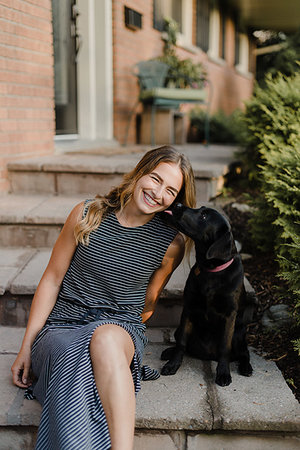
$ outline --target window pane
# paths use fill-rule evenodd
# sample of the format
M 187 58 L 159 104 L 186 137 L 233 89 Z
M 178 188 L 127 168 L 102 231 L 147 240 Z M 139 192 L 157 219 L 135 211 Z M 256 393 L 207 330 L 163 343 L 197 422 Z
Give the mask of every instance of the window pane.
M 159 31 L 163 31 L 164 27 L 164 18 L 169 17 L 173 18 L 179 25 L 179 31 L 182 31 L 182 0 L 154 0 L 153 5 L 154 10 L 153 15 L 153 27 Z
M 196 43 L 203 51 L 207 52 L 209 48 L 209 23 L 210 9 L 209 0 L 197 0 L 197 22 L 196 39 Z
M 172 3 L 172 13 L 171 17 L 179 24 L 179 31 L 182 32 L 182 0 L 173 0 Z
M 223 59 L 225 59 L 225 51 L 226 31 L 226 14 L 225 10 L 221 9 L 220 10 L 220 24 L 219 43 L 219 56 Z

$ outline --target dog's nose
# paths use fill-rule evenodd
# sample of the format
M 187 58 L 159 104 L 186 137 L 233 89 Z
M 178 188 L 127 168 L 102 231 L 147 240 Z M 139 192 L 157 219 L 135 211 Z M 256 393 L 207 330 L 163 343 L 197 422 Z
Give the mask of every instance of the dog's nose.
M 173 212 L 183 210 L 181 209 L 185 206 L 183 204 L 179 203 L 175 203 L 172 207 Z

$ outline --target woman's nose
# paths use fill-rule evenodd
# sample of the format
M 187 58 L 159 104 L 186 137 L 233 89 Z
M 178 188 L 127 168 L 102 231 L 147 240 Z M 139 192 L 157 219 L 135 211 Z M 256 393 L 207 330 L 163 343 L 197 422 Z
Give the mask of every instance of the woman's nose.
M 163 187 L 161 186 L 157 186 L 153 191 L 153 195 L 155 199 L 158 199 L 162 197 Z

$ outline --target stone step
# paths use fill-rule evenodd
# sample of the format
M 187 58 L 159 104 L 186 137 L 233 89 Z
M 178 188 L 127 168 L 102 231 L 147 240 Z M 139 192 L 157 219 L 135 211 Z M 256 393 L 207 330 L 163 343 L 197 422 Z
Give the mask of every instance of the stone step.
M 49 260 L 51 253 L 51 248 L 26 248 L 22 247 L 18 248 L 0 247 L 0 324 L 19 326 L 25 326 L 27 322 L 32 298 L 35 291 Z M 194 262 L 194 256 L 192 252 L 189 261 L 186 257 L 173 274 L 162 293 L 157 306 L 155 312 L 149 322 L 149 326 L 170 327 L 176 327 L 179 323 L 182 308 L 182 304 L 183 289 L 191 266 Z M 256 297 L 254 291 L 247 280 L 245 278 L 245 284 L 248 295 L 252 297 Z
M 227 387 L 219 387 L 214 382 L 216 363 L 198 360 L 185 356 L 183 363 L 176 375 L 142 383 L 142 389 L 137 398 L 135 450 L 194 450 L 198 449 L 219 450 L 294 450 L 299 449 L 300 437 L 300 406 L 287 385 L 274 362 L 265 360 L 251 351 L 251 360 L 255 373 L 249 378 L 240 376 L 233 363 L 231 368 L 233 383 Z M 37 401 L 24 399 L 22 390 L 12 385 L 10 369 L 18 351 L 24 331 L 22 328 L 0 327 L 0 450 L 29 450 L 33 447 L 40 418 L 41 408 Z M 156 329 L 147 329 L 150 342 L 145 351 L 144 363 L 158 369 L 164 364 L 160 359 L 161 352 L 165 347 L 166 330 Z
M 119 184 L 124 173 L 131 171 L 146 150 L 141 146 L 141 152 L 117 155 L 108 155 L 81 153 L 48 156 L 13 162 L 8 164 L 9 175 L 11 187 L 11 193 L 33 195 L 37 194 L 58 195 L 80 195 L 92 197 L 96 194 L 105 194 L 114 186 Z M 222 187 L 224 181 L 223 177 L 229 170 L 230 163 L 234 160 L 235 147 L 213 145 L 208 148 L 196 144 L 188 144 L 177 148 L 189 157 L 192 163 L 196 180 L 197 200 L 202 201 L 208 201 L 218 193 Z
M 74 206 L 86 198 L 79 196 L 60 196 L 38 195 L 21 195 L 9 194 L 0 197 L 0 246 L 7 247 L 52 247 L 54 244 L 67 217 Z

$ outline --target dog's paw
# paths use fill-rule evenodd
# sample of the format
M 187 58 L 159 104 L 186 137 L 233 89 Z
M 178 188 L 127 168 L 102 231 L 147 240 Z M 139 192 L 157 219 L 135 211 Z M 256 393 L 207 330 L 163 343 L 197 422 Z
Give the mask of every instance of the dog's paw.
M 173 364 L 169 362 L 165 364 L 161 370 L 161 375 L 167 376 L 170 375 L 174 375 L 177 371 L 179 367 L 179 365 L 177 364 Z
M 242 362 L 244 363 L 240 363 L 238 367 L 239 373 L 244 376 L 246 376 L 248 377 L 252 375 L 253 371 L 251 364 L 248 362 Z
M 161 360 L 163 360 L 167 361 L 173 358 L 175 354 L 176 349 L 175 345 L 174 347 L 170 347 L 164 350 L 161 354 Z
M 222 374 L 217 374 L 216 379 L 216 384 L 217 384 L 222 387 L 227 386 L 231 384 L 232 380 L 230 373 L 226 373 Z

